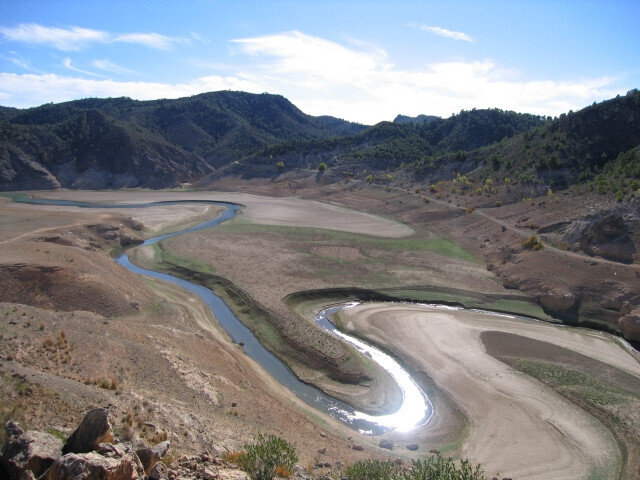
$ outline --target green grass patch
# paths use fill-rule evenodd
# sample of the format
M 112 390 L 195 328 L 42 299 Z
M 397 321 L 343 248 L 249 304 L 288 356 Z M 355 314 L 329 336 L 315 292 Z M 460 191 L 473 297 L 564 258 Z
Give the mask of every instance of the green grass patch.
M 544 312 L 544 310 L 538 305 L 526 300 L 499 299 L 484 306 L 485 309 L 512 313 L 536 318 L 551 322 L 558 323 L 558 321 Z
M 442 237 L 425 237 L 417 235 L 407 238 L 391 238 L 345 232 L 340 231 L 307 227 L 297 227 L 262 225 L 235 220 L 218 226 L 219 230 L 234 233 L 274 233 L 286 236 L 289 240 L 324 246 L 338 245 L 359 248 L 363 250 L 404 251 L 430 252 L 471 262 L 478 262 L 478 259 L 455 243 Z
M 578 395 L 584 400 L 593 405 L 603 406 L 616 405 L 637 397 L 619 388 L 599 381 L 593 377 L 581 372 L 550 363 L 521 359 L 511 359 L 508 363 L 515 368 L 537 379 L 568 396 Z
M 176 255 L 172 252 L 172 250 L 164 246 L 164 242 L 161 241 L 152 245 L 156 262 L 172 264 L 189 270 L 210 274 L 214 274 L 214 268 L 207 264 L 194 258 L 184 257 Z

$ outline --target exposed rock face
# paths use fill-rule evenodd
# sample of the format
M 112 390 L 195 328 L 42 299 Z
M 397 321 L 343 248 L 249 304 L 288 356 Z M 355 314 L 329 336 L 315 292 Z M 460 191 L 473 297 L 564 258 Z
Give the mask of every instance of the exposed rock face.
M 123 455 L 119 457 L 106 457 L 94 452 L 79 454 L 69 453 L 59 458 L 49 469 L 43 478 L 46 480 L 77 480 L 83 479 L 88 480 L 132 480 L 142 478 L 144 474 L 143 468 L 135 454 L 129 453 Z
M 86 453 L 96 449 L 100 443 L 109 442 L 113 439 L 112 429 L 108 419 L 108 411 L 103 408 L 96 408 L 87 413 L 81 423 L 68 439 L 62 449 L 62 453 Z
M 30 471 L 37 477 L 47 470 L 61 454 L 62 443 L 60 439 L 49 434 L 37 431 L 29 431 L 25 432 L 14 423 L 9 421 L 6 426 L 7 440 L 0 453 L 0 463 L 11 480 L 18 480 L 23 472 Z
M 576 303 L 576 297 L 571 291 L 554 290 L 550 290 L 540 295 L 540 302 L 544 308 L 553 312 L 564 312 L 573 308 Z
M 590 228 L 586 231 L 581 240 L 580 245 L 585 253 L 598 256 L 612 260 L 627 263 L 633 262 L 636 254 L 636 248 L 629 235 L 627 227 L 623 218 L 616 215 L 609 215 L 593 223 Z
M 170 444 L 168 441 L 164 441 L 150 448 L 145 448 L 137 450 L 136 453 L 138 457 L 142 463 L 146 475 L 148 475 L 152 469 L 161 459 L 165 457 L 169 448 Z
M 10 146 L 0 153 L 0 190 L 44 190 L 60 188 L 60 184 L 56 178 L 43 166 L 32 159 L 18 148 L 14 146 Z
M 159 461 L 166 455 L 169 448 L 169 442 L 165 441 L 149 448 L 139 448 L 136 452 L 131 443 L 97 443 L 101 440 L 110 441 L 112 437 L 107 411 L 102 408 L 96 408 L 87 414 L 78 428 L 72 435 L 65 446 L 67 453 L 63 454 L 62 441 L 56 437 L 37 431 L 24 432 L 18 425 L 11 421 L 6 424 L 7 441 L 0 451 L 0 480 L 101 480 L 167 480 L 171 479 L 250 480 L 245 472 L 238 470 L 221 458 L 214 457 L 207 451 L 195 456 L 181 456 L 177 463 L 168 466 Z M 91 447 L 92 451 L 77 453 L 71 451 L 84 450 Z M 213 446 L 214 451 L 223 452 L 223 450 Z M 328 468 L 332 466 L 328 463 L 323 463 Z
M 636 342 L 640 342 L 640 307 L 633 309 L 630 314 L 624 316 L 619 319 L 619 327 L 623 337 L 627 340 Z

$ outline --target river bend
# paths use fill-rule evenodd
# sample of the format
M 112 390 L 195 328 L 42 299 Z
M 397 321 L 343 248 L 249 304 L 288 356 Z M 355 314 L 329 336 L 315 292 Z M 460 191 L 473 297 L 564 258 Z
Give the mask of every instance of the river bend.
M 427 396 L 404 368 L 391 356 L 361 340 L 341 332 L 327 319 L 331 314 L 356 304 L 346 304 L 325 309 L 316 315 L 316 324 L 371 358 L 390 374 L 402 391 L 402 405 L 394 412 L 382 415 L 371 415 L 357 411 L 345 403 L 331 397 L 315 387 L 300 381 L 284 363 L 262 345 L 255 336 L 235 315 L 222 299 L 207 288 L 189 281 L 171 275 L 142 268 L 131 263 L 126 250 L 117 259 L 118 263 L 134 273 L 160 279 L 180 286 L 199 296 L 212 311 L 216 319 L 233 341 L 241 345 L 245 353 L 258 363 L 271 375 L 309 405 L 328 414 L 360 432 L 370 434 L 380 434 L 390 430 L 403 432 L 412 430 L 427 423 L 433 414 L 433 407 Z M 237 204 L 211 201 L 173 201 L 132 204 L 100 204 L 62 200 L 38 199 L 22 196 L 12 198 L 16 201 L 26 203 L 70 206 L 92 208 L 138 208 L 180 203 L 206 203 L 225 207 L 218 217 L 191 228 L 150 238 L 140 246 L 151 245 L 168 238 L 213 227 L 236 216 L 241 207 Z

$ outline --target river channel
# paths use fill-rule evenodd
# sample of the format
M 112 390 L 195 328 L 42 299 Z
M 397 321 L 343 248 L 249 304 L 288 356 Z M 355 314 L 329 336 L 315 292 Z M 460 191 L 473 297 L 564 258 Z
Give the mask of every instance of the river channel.
M 347 304 L 328 308 L 320 312 L 315 319 L 319 326 L 348 343 L 364 354 L 370 357 L 391 375 L 402 391 L 402 405 L 394 412 L 383 415 L 371 415 L 357 411 L 345 403 L 329 396 L 320 390 L 299 380 L 285 364 L 261 344 L 255 336 L 235 315 L 222 299 L 205 287 L 171 275 L 141 268 L 130 262 L 126 249 L 116 260 L 120 264 L 134 273 L 164 280 L 180 286 L 199 296 L 212 311 L 217 321 L 225 330 L 233 341 L 241 345 L 246 354 L 261 365 L 269 374 L 309 405 L 337 419 L 362 433 L 377 435 L 392 430 L 403 432 L 412 430 L 427 423 L 433 414 L 433 407 L 427 396 L 404 368 L 392 357 L 380 350 L 335 328 L 328 318 L 331 314 L 356 304 Z M 49 199 L 39 199 L 22 196 L 14 196 L 13 201 L 36 204 L 115 209 L 150 207 L 170 204 L 187 203 L 205 203 L 225 207 L 217 218 L 187 229 L 150 238 L 140 246 L 150 245 L 172 237 L 213 227 L 234 218 L 241 209 L 241 205 L 223 202 L 205 201 L 172 201 L 131 204 L 102 204 Z

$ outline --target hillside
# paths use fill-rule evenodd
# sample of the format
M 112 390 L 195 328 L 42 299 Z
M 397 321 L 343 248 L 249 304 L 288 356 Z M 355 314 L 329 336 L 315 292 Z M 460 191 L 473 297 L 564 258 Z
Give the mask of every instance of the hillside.
M 223 91 L 172 100 L 136 101 L 128 98 L 88 99 L 58 104 L 49 104 L 27 110 L 0 108 L 0 188 L 6 190 L 66 187 L 70 188 L 171 187 L 212 172 L 218 167 L 255 152 L 270 144 L 284 141 L 332 137 L 356 132 L 366 127 L 330 117 L 314 117 L 304 114 L 282 96 Z
M 461 173 L 469 183 L 464 190 L 476 190 L 487 179 L 509 179 L 507 201 L 577 184 L 585 185 L 597 192 L 614 194 L 618 200 L 631 197 L 640 187 L 640 127 L 640 93 L 634 89 L 627 94 L 554 119 L 494 109 L 464 111 L 445 119 L 424 115 L 413 117 L 398 115 L 395 120 L 368 127 L 327 116 L 317 117 L 307 116 L 282 96 L 223 91 L 172 100 L 135 101 L 128 98 L 88 99 L 27 109 L 0 108 L 0 190 L 70 188 L 170 187 L 197 180 L 202 187 L 224 176 L 236 176 L 269 178 L 298 169 L 316 170 L 322 161 L 330 168 L 325 180 L 330 182 L 373 174 L 375 182 L 395 171 L 408 183 L 428 185 L 452 181 Z
M 492 145 L 469 152 L 459 152 L 454 155 L 435 155 L 415 162 L 415 171 L 418 178 L 434 178 L 438 171 L 447 170 L 470 174 L 471 179 L 484 179 L 493 176 L 499 178 L 509 177 L 512 182 L 526 186 L 528 192 L 533 187 L 540 194 L 551 188 L 563 188 L 578 184 L 588 185 L 599 193 L 615 193 L 620 201 L 640 188 L 640 93 L 636 88 L 625 95 L 588 107 L 577 112 L 570 112 L 542 125 Z
M 463 111 L 446 119 L 422 116 L 414 118 L 398 116 L 394 122 L 381 122 L 357 134 L 335 138 L 306 141 L 286 142 L 270 147 L 251 157 L 240 162 L 244 165 L 234 167 L 235 172 L 264 174 L 274 170 L 275 164 L 282 160 L 286 168 L 316 168 L 319 161 L 324 161 L 329 167 L 339 166 L 349 170 L 352 165 L 363 165 L 373 169 L 386 170 L 399 168 L 403 164 L 412 164 L 435 155 L 441 155 L 462 150 L 473 150 L 493 143 L 541 125 L 546 121 L 540 117 L 495 109 Z

